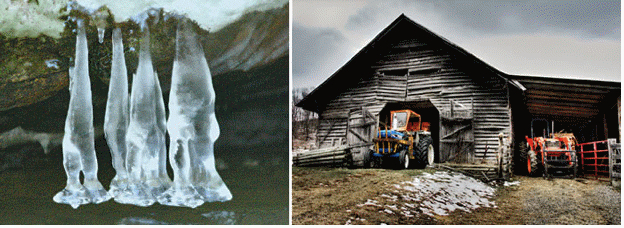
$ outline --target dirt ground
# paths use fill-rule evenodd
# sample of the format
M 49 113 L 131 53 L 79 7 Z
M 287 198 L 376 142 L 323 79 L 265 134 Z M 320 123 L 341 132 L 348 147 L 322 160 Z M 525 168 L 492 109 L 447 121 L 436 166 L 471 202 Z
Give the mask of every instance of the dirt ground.
M 549 179 L 519 176 L 514 177 L 514 181 L 519 181 L 518 185 L 496 187 L 495 195 L 489 200 L 494 201 L 495 207 L 480 207 L 469 211 L 455 210 L 447 216 L 419 214 L 418 206 L 411 210 L 415 212 L 409 215 L 393 212 L 391 205 L 410 205 L 400 197 L 392 197 L 392 192 L 397 193 L 397 184 L 411 180 L 415 177 L 422 176 L 423 172 L 434 173 L 436 169 L 414 170 L 401 170 L 292 167 L 292 221 L 293 225 L 308 224 L 332 224 L 336 225 L 353 224 L 440 224 L 444 225 L 457 224 L 621 224 L 621 197 L 620 189 L 611 187 L 608 182 L 582 179 Z

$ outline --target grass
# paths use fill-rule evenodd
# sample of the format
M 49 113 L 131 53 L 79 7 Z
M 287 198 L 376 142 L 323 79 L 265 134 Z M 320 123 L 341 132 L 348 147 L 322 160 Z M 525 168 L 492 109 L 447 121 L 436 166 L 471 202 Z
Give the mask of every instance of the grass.
M 293 224 L 325 224 L 342 225 L 351 214 L 350 210 L 357 207 L 356 205 L 364 203 L 367 199 L 371 199 L 385 192 L 395 184 L 405 181 L 411 180 L 414 176 L 420 175 L 424 172 L 433 172 L 436 170 L 403 170 L 369 169 L 330 168 L 320 167 L 293 167 L 292 171 L 293 217 Z

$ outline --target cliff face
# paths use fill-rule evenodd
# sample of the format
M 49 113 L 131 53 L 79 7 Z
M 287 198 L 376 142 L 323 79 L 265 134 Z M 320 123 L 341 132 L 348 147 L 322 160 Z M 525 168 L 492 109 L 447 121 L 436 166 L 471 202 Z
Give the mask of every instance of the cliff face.
M 230 127 L 229 131 L 249 134 L 247 130 L 234 130 L 250 119 L 255 120 L 253 130 L 258 132 L 271 122 L 275 122 L 275 116 L 266 113 L 284 113 L 284 123 L 287 123 L 288 89 L 288 3 L 280 8 L 259 12 L 247 13 L 235 22 L 213 33 L 194 26 L 198 34 L 211 70 L 217 94 L 217 117 Z M 0 166 L 8 161 L 8 153 L 16 154 L 28 147 L 31 152 L 34 144 L 42 145 L 40 153 L 53 151 L 59 148 L 69 99 L 68 86 L 68 69 L 73 61 L 76 23 L 69 18 L 85 16 L 73 11 L 64 17 L 66 27 L 58 39 L 43 35 L 36 37 L 9 38 L 7 34 L 0 34 Z M 131 21 L 118 24 L 109 23 L 104 33 L 103 43 L 98 42 L 98 32 L 92 21 L 87 28 L 89 55 L 89 66 L 93 95 L 94 119 L 96 130 L 96 139 L 100 136 L 107 96 L 112 54 L 111 35 L 115 25 L 122 29 L 129 80 L 131 84 L 137 66 L 141 30 L 138 24 Z M 178 18 L 161 11 L 156 16 L 150 19 L 151 49 L 154 67 L 158 74 L 166 104 L 170 88 L 171 72 L 175 50 L 175 33 Z M 257 102 L 240 102 L 247 99 L 248 92 L 257 99 L 273 102 L 262 107 L 256 106 Z M 273 134 L 283 131 L 286 138 L 288 129 L 271 123 L 270 128 L 275 130 Z M 223 143 L 228 144 L 240 137 L 223 136 Z M 273 135 L 262 135 L 269 141 L 276 142 Z M 258 122 L 258 116 L 268 118 L 266 122 Z M 230 116 L 232 112 L 242 112 L 242 115 Z M 254 142 L 263 138 L 249 137 Z M 244 113 L 251 113 L 256 116 L 248 116 Z M 278 139 L 279 143 L 288 142 Z M 269 112 L 262 111 L 266 107 Z

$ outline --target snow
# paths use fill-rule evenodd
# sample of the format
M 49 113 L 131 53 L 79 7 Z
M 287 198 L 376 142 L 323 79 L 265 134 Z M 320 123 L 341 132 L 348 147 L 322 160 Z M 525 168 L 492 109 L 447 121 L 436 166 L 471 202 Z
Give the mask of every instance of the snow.
M 0 0 L 0 33 L 8 37 L 36 37 L 42 34 L 50 36 L 54 38 L 60 38 L 60 35 L 64 28 L 64 21 L 59 19 L 62 14 L 61 9 L 66 7 L 68 0 L 58 0 L 30 1 Z
M 357 205 L 359 207 L 369 206 L 374 208 L 378 208 L 379 212 L 400 214 L 405 217 L 414 217 L 415 215 L 422 214 L 429 216 L 446 216 L 454 211 L 459 210 L 469 212 L 481 207 L 496 207 L 495 202 L 489 200 L 495 196 L 496 189 L 482 182 L 462 174 L 444 171 L 437 171 L 432 174 L 428 173 L 424 173 L 420 176 L 416 176 L 411 180 L 394 185 L 394 189 L 389 190 L 393 193 L 384 193 L 379 196 L 380 200 L 368 199 L 365 203 Z
M 75 1 L 61 0 L 28 1 L 0 0 L 0 33 L 10 37 L 36 37 L 42 34 L 55 38 L 60 38 L 65 25 L 65 21 L 58 19 L 69 11 L 75 9 L 85 11 L 89 14 L 95 14 L 100 7 L 107 6 L 113 15 L 116 23 L 130 20 L 141 21 L 149 9 L 159 9 L 195 20 L 204 29 L 214 32 L 237 20 L 246 13 L 256 11 L 264 11 L 281 7 L 288 3 L 288 0 L 241 0 L 219 1 L 189 0 L 156 0 L 134 1 L 98 0 L 81 0 Z M 100 44 L 103 41 L 103 26 L 97 25 L 102 31 L 98 31 Z M 65 7 L 66 11 L 62 11 Z
M 506 187 L 513 186 L 518 186 L 520 183 L 520 181 L 513 181 L 511 182 L 505 181 L 503 185 Z
M 78 0 L 77 3 L 93 12 L 103 6 L 107 6 L 114 16 L 116 22 L 122 22 L 130 19 L 135 20 L 139 20 L 140 14 L 150 9 L 162 9 L 167 12 L 170 12 L 185 16 L 199 23 L 202 28 L 214 32 L 237 20 L 243 15 L 248 12 L 257 11 L 263 11 L 284 6 L 289 0 L 241 0 L 219 1 L 189 0 L 157 0 L 135 1 L 130 2 L 126 1 L 106 0 Z

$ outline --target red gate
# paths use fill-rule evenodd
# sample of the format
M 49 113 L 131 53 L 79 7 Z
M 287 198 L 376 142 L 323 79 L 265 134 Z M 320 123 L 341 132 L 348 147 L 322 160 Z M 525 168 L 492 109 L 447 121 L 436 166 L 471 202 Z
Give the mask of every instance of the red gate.
M 600 141 L 578 144 L 580 150 L 579 154 L 580 154 L 581 169 L 584 176 L 590 176 L 596 179 L 603 178 L 608 178 L 604 181 L 608 181 L 610 177 L 610 151 L 610 147 L 609 140 Z

